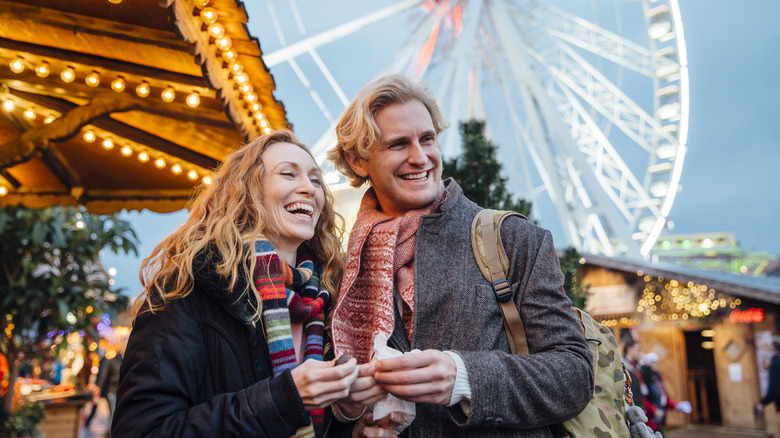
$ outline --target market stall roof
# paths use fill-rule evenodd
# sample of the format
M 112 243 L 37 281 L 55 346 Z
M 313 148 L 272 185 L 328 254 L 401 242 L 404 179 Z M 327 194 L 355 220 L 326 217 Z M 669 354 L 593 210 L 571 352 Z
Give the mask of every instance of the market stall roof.
M 685 281 L 691 281 L 709 286 L 718 290 L 726 291 L 734 296 L 752 299 L 775 304 L 780 304 L 780 282 L 777 278 L 761 277 L 755 277 L 744 275 L 737 275 L 725 272 L 707 271 L 681 266 L 660 264 L 588 254 L 583 256 L 587 264 L 604 267 L 610 269 L 636 275 L 637 271 L 652 277 L 677 278 Z
M 0 195 L 0 205 L 22 205 L 37 208 L 58 204 L 84 204 L 93 212 L 149 209 L 160 213 L 182 209 L 198 184 L 209 181 L 210 172 L 234 147 L 259 134 L 289 127 L 283 106 L 273 97 L 274 81 L 262 60 L 259 42 L 247 32 L 247 15 L 242 2 L 231 0 L 0 0 Z

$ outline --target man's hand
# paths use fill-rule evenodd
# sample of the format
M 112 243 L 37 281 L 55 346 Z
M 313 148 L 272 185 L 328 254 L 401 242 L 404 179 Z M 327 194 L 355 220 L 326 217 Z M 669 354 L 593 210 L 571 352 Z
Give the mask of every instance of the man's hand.
M 348 396 L 350 385 L 357 379 L 358 371 L 356 361 L 353 357 L 347 363 L 334 366 L 335 360 L 326 362 L 309 359 L 291 371 L 294 382 L 306 410 L 309 411 L 327 406 L 340 399 Z
M 398 413 L 393 413 L 388 417 L 382 419 L 377 422 L 373 422 L 373 417 L 371 413 L 367 413 L 356 423 L 352 431 L 352 438 L 394 438 L 398 436 L 393 430 L 402 424 L 402 419 Z
M 427 350 L 417 353 L 409 353 L 393 358 L 376 361 L 374 379 L 386 390 L 400 399 L 414 402 L 429 403 L 447 406 L 450 401 L 457 374 L 457 367 L 455 361 L 446 353 L 436 350 Z
M 353 418 L 359 415 L 363 408 L 384 399 L 387 393 L 373 378 L 375 371 L 374 362 L 370 362 L 365 364 L 358 366 L 358 378 L 351 384 L 349 396 L 341 400 L 337 403 L 341 412 L 348 417 Z

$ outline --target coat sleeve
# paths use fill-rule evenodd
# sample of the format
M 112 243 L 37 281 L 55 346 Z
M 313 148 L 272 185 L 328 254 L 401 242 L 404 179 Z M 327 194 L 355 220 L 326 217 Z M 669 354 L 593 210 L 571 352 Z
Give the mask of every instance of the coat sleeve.
M 509 277 L 525 329 L 530 355 L 517 355 L 493 349 L 488 351 L 458 351 L 467 367 L 472 396 L 470 412 L 466 415 L 457 405 L 449 409 L 455 423 L 464 426 L 485 426 L 530 429 L 559 423 L 575 416 L 582 411 L 592 397 L 593 389 L 593 372 L 589 351 L 580 327 L 570 308 L 571 303 L 563 290 L 563 277 L 550 232 L 520 219 L 508 218 L 502 227 L 502 237 L 511 265 Z
M 289 371 L 275 378 L 262 380 L 236 392 L 220 394 L 200 403 L 208 366 L 207 353 L 198 321 L 185 306 L 176 306 L 175 302 L 173 306 L 153 314 L 147 312 L 137 317 L 121 368 L 116 409 L 112 426 L 112 435 L 116 437 L 244 436 L 265 437 L 290 437 L 299 428 L 308 424 L 309 419 L 296 390 Z

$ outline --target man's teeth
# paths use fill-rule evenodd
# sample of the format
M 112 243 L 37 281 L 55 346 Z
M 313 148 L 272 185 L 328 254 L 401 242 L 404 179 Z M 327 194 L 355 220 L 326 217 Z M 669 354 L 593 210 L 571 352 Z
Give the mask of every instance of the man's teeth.
M 311 215 L 313 212 L 313 208 L 311 205 L 302 203 L 292 203 L 285 207 L 286 211 L 296 214 L 302 214 Z
M 421 180 L 426 178 L 428 173 L 426 170 L 425 172 L 421 172 L 416 174 L 412 174 L 404 175 L 400 178 L 407 180 Z

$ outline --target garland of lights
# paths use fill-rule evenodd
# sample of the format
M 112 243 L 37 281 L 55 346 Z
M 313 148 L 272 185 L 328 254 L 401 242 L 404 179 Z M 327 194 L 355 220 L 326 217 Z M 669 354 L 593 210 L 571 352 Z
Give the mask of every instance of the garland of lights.
M 691 318 L 707 318 L 718 313 L 719 309 L 734 309 L 741 304 L 741 300 L 719 293 L 713 288 L 709 288 L 705 285 L 692 282 L 683 283 L 675 279 L 666 279 L 662 276 L 654 277 L 645 274 L 640 270 L 636 274 L 641 277 L 644 284 L 641 297 L 638 303 L 637 312 L 646 314 L 652 321 L 659 321 L 666 320 L 670 321 L 687 320 Z

